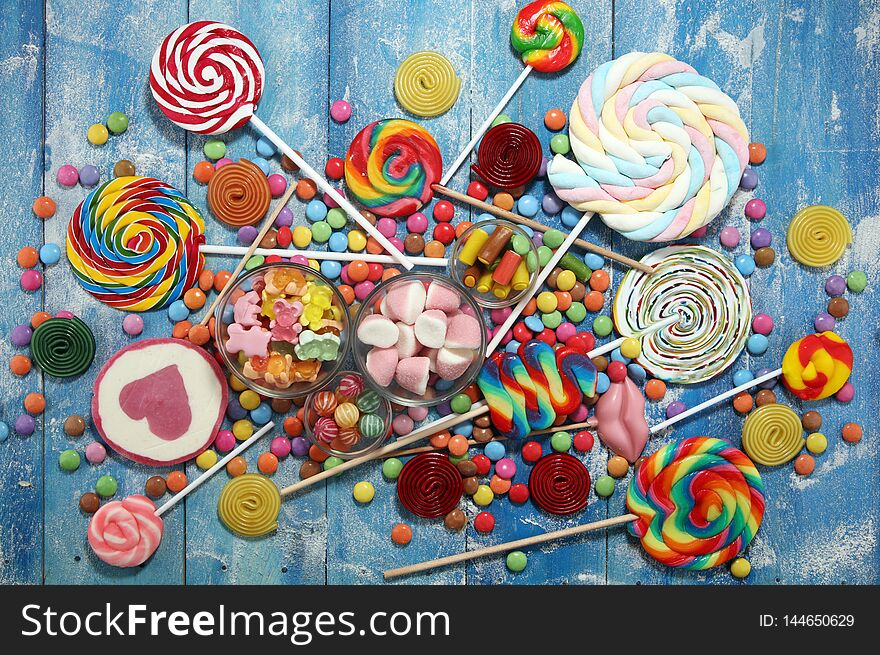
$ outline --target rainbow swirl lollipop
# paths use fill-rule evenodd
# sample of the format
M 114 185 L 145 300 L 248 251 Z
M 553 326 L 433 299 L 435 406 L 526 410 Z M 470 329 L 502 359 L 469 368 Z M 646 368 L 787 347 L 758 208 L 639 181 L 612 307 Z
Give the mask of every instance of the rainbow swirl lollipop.
M 439 181 L 442 174 L 443 161 L 438 145 L 429 132 L 418 124 L 404 119 L 384 119 L 370 124 L 361 130 L 351 143 L 345 161 L 345 177 L 350 191 L 364 206 L 377 215 L 388 217 L 407 216 L 417 211 L 433 197 L 432 185 Z
M 242 126 L 251 119 L 262 94 L 264 73 L 263 62 L 254 44 L 238 30 L 226 24 L 209 21 L 197 21 L 183 26 L 172 32 L 164 39 L 153 55 L 150 71 L 150 89 L 162 112 L 179 127 L 201 134 L 221 134 Z
M 580 53 L 584 39 L 584 30 L 582 22 L 572 7 L 563 2 L 549 0 L 535 0 L 519 11 L 513 24 L 511 32 L 511 45 L 521 55 L 523 63 L 541 72 L 555 72 L 563 69 L 575 61 Z
M 599 66 L 584 82 L 570 112 L 569 138 L 576 163 L 558 154 L 548 167 L 548 177 L 558 196 L 581 212 L 597 212 L 608 226 L 631 240 L 663 242 L 679 239 L 710 222 L 728 204 L 738 185 L 748 158 L 749 135 L 735 102 L 712 81 L 698 74 L 694 68 L 665 54 L 633 52 Z
M 681 321 L 642 338 L 642 352 L 635 360 L 655 377 L 678 383 L 695 383 L 710 379 L 730 366 L 743 349 L 749 336 L 752 311 L 749 289 L 743 277 L 726 257 L 706 246 L 667 246 L 648 254 L 640 261 L 653 267 L 654 271 L 651 275 L 631 269 L 620 282 L 613 306 L 613 317 L 617 331 L 623 336 L 635 336 L 647 327 L 678 312 Z
M 647 553 L 662 564 L 694 570 L 702 570 L 721 565 L 741 553 L 752 540 L 762 521 L 765 505 L 763 484 L 755 466 L 746 455 L 723 440 L 707 437 L 694 437 L 666 445 L 645 460 L 637 469 L 628 489 L 626 503 L 629 511 L 640 518 L 627 526 L 630 533 L 638 537 Z
M 204 266 L 204 259 L 198 248 L 203 241 L 204 221 L 196 209 L 185 196 L 167 184 L 153 178 L 132 176 L 116 178 L 94 189 L 76 209 L 68 225 L 67 238 L 67 256 L 77 280 L 92 295 L 109 306 L 130 311 L 141 311 L 168 306 L 183 295 L 197 280 Z
M 853 353 L 846 341 L 833 332 L 828 331 L 807 336 L 791 345 L 782 359 L 782 379 L 785 386 L 798 397 L 805 400 L 818 400 L 831 396 L 841 389 L 847 381 L 853 368 Z

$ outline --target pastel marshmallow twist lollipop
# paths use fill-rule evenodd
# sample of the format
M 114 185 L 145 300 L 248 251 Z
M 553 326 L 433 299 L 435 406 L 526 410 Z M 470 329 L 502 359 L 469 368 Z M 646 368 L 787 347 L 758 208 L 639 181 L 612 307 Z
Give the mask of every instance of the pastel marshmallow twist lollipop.
M 647 553 L 662 564 L 694 570 L 703 570 L 723 564 L 741 553 L 753 539 L 762 521 L 765 504 L 763 482 L 753 462 L 742 452 L 723 440 L 707 437 L 694 437 L 668 444 L 642 462 L 630 482 L 626 502 L 628 510 L 640 518 L 628 525 L 630 533 L 638 537 Z
M 841 389 L 847 381 L 853 368 L 853 353 L 847 342 L 835 333 L 827 331 L 821 333 L 807 336 L 792 344 L 784 355 L 782 362 L 782 379 L 784 384 L 790 391 L 803 400 L 818 400 L 831 396 Z
M 654 269 L 651 275 L 631 269 L 621 281 L 613 303 L 613 319 L 618 333 L 627 337 L 637 337 L 649 326 L 678 313 L 680 321 L 641 338 L 643 352 L 634 360 L 655 377 L 675 383 L 696 383 L 713 378 L 733 363 L 744 347 L 749 336 L 752 311 L 749 288 L 744 279 L 727 257 L 705 246 L 668 246 L 648 254 L 641 261 Z
M 709 223 L 728 204 L 739 183 L 748 158 L 749 135 L 735 102 L 711 80 L 698 74 L 694 68 L 663 53 L 633 52 L 599 66 L 582 84 L 569 116 L 569 138 L 576 163 L 558 154 L 548 167 L 548 177 L 558 196 L 582 212 L 597 212 L 608 226 L 632 240 L 661 242 L 679 239 Z
M 87 537 L 90 546 L 97 557 L 108 564 L 118 567 L 134 567 L 143 563 L 158 549 L 163 533 L 163 520 L 155 514 L 156 508 L 150 499 L 142 495 L 134 495 L 120 501 L 112 501 L 102 506 L 92 517 L 89 522 Z
M 231 26 L 214 21 L 196 21 L 183 26 L 170 33 L 154 52 L 150 70 L 150 89 L 162 112 L 179 127 L 200 134 L 221 134 L 242 126 L 253 116 L 262 93 L 264 74 L 263 62 L 256 47 L 247 37 Z
M 164 182 L 148 177 L 131 176 L 115 178 L 94 189 L 76 209 L 69 223 L 67 233 L 67 255 L 77 281 L 93 296 L 111 307 L 131 311 L 144 311 L 168 306 L 194 285 L 204 266 L 204 257 L 198 248 L 204 240 L 204 221 L 197 210 L 184 195 Z
M 543 72 L 554 72 L 562 70 L 574 62 L 582 49 L 584 38 L 584 30 L 582 22 L 572 7 L 566 3 L 552 0 L 538 0 L 528 4 L 518 12 L 511 31 L 511 45 L 521 55 L 523 63 Z
M 369 210 L 378 215 L 388 217 L 408 216 L 417 211 L 433 197 L 432 185 L 441 180 L 443 163 L 439 147 L 431 134 L 417 123 L 403 119 L 384 119 L 370 124 L 361 130 L 352 142 L 347 153 L 344 167 L 346 183 L 351 194 Z

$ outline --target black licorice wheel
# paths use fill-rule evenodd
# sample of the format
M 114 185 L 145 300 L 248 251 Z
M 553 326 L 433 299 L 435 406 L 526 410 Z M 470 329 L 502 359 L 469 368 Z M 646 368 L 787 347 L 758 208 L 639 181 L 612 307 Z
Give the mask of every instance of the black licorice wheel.
M 34 330 L 31 341 L 32 356 L 37 364 L 45 373 L 58 378 L 68 378 L 80 375 L 88 369 L 94 359 L 96 348 L 94 336 L 88 325 L 78 318 L 51 318 L 45 321 Z
M 590 476 L 584 464 L 574 456 L 563 453 L 554 453 L 541 458 L 534 466 L 529 478 L 528 486 L 531 497 L 539 508 L 553 515 L 569 515 L 582 509 L 587 505 L 590 489 Z
M 447 456 L 437 453 L 424 453 L 416 456 L 406 463 L 400 473 L 397 483 L 398 496 L 402 505 L 412 513 L 423 518 L 442 518 L 457 507 L 463 493 L 463 481 L 458 469 L 450 462 Z

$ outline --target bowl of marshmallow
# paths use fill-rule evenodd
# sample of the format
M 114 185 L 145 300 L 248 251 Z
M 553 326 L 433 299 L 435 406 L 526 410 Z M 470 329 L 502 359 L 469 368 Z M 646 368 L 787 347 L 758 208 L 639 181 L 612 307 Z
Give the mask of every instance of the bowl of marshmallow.
M 376 288 L 363 302 L 355 322 L 352 342 L 355 363 L 368 385 L 390 401 L 405 406 L 434 406 L 450 399 L 474 381 L 481 367 L 487 342 L 487 334 L 480 310 L 464 288 L 449 279 L 435 274 L 410 272 L 393 277 Z

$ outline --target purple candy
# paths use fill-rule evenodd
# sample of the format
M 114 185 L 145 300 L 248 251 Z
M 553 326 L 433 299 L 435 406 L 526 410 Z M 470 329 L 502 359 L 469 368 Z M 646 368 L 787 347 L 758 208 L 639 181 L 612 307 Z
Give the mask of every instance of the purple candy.
M 247 416 L 247 411 L 241 405 L 237 397 L 229 396 L 226 413 L 230 420 L 235 421 L 243 419 Z
M 841 275 L 832 275 L 826 280 L 825 289 L 826 292 L 829 296 L 834 297 L 841 296 L 845 292 L 847 285 L 846 281 Z
M 452 413 L 452 411 L 449 401 L 444 402 L 439 404 L 436 408 L 438 413 L 442 416 L 446 416 Z
M 746 167 L 743 172 L 740 183 L 740 188 L 749 191 L 755 189 L 758 184 L 758 175 L 752 168 Z
M 756 221 L 761 221 L 766 215 L 766 204 L 761 198 L 753 198 L 746 203 L 744 210 L 745 215 L 749 220 Z
M 765 228 L 758 228 L 752 231 L 750 241 L 753 249 L 757 249 L 770 246 L 772 239 L 772 235 L 770 231 Z
M 681 401 L 677 400 L 672 402 L 667 406 L 666 410 L 666 414 L 667 418 L 671 418 L 680 414 L 687 409 L 686 405 Z
M 31 415 L 22 414 L 17 417 L 15 421 L 15 431 L 22 436 L 31 436 L 35 430 L 36 424 L 34 419 Z
M 759 384 L 758 387 L 762 389 L 772 389 L 776 386 L 778 378 L 774 377 L 764 382 Z M 763 367 L 758 369 L 755 373 L 755 377 L 758 378 L 772 371 L 770 368 Z
M 540 247 L 543 243 L 543 232 L 536 232 L 532 235 L 531 239 L 536 246 Z
M 91 165 L 84 165 L 79 172 L 79 182 L 83 187 L 90 188 L 96 186 L 100 180 L 100 173 L 98 167 Z
M 565 204 L 556 194 L 551 192 L 544 195 L 542 201 L 542 208 L 546 214 L 555 214 L 561 212 L 565 205 Z
M 833 331 L 836 325 L 836 320 L 833 316 L 826 312 L 820 312 L 816 317 L 814 321 L 814 327 L 817 332 Z
M 740 235 L 737 229 L 731 226 L 727 226 L 722 229 L 720 233 L 720 241 L 721 245 L 727 248 L 734 248 L 740 243 Z
M 544 177 L 546 174 L 547 168 L 551 160 L 551 158 L 544 156 L 542 160 L 538 173 L 538 177 Z
M 255 241 L 259 233 L 256 227 L 252 226 L 242 226 L 237 233 L 237 237 L 240 243 L 249 246 Z
M 284 206 L 281 210 L 275 220 L 274 225 L 277 227 L 291 226 L 293 219 L 293 214 L 290 208 Z
M 299 435 L 291 440 L 291 450 L 292 454 L 298 457 L 305 456 L 308 452 L 310 447 L 310 443 L 308 439 Z
M 11 340 L 14 345 L 18 347 L 22 347 L 26 346 L 31 342 L 32 330 L 28 325 L 18 325 L 11 331 Z

